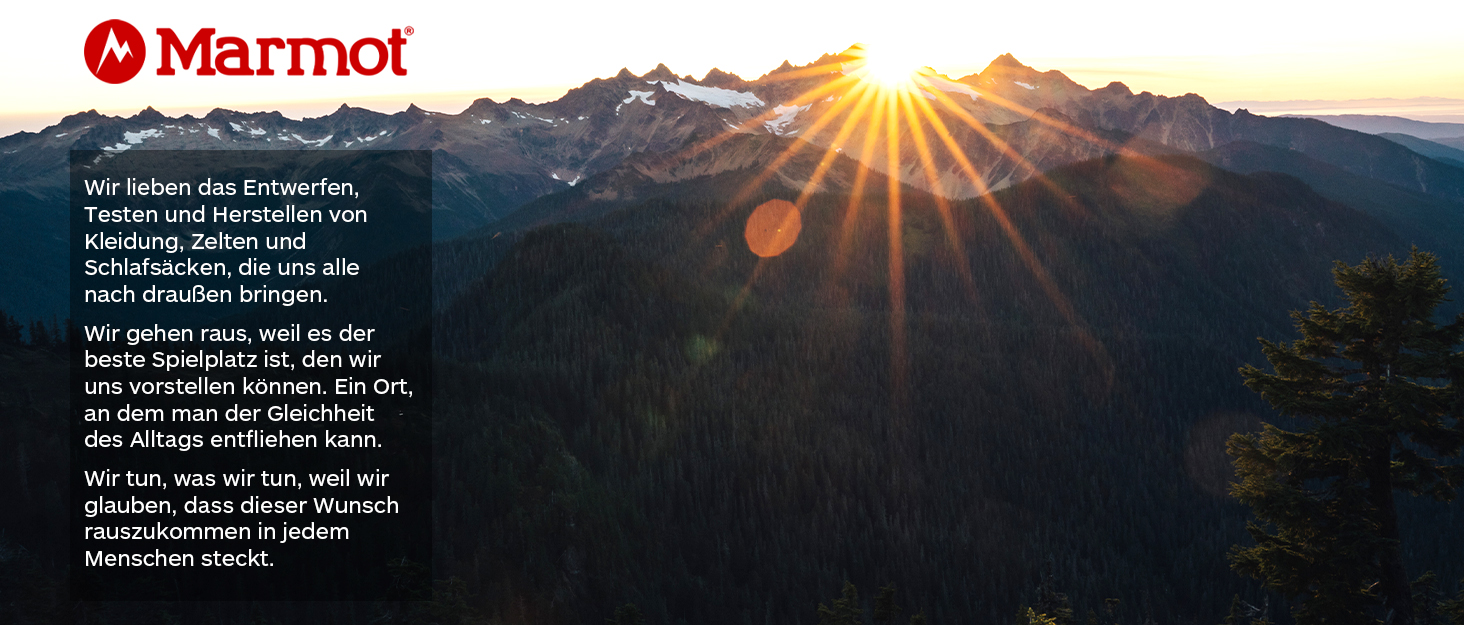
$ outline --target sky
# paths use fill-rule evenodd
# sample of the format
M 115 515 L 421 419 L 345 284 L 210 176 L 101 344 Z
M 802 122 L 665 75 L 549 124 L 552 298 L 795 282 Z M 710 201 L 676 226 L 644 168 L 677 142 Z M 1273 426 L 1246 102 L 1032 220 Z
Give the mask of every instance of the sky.
M 0 136 L 42 129 L 66 114 L 91 109 L 128 116 L 149 105 L 169 115 L 202 114 L 215 107 L 248 111 L 279 110 L 293 117 L 325 115 L 343 103 L 394 113 L 412 102 L 429 110 L 457 113 L 478 97 L 546 102 L 593 78 L 611 76 L 624 66 L 639 75 L 663 62 L 679 74 L 701 76 L 713 66 L 753 79 L 788 60 L 798 66 L 859 41 L 895 48 L 954 78 L 977 72 L 999 54 L 1009 53 L 1038 70 L 1057 69 L 1092 89 L 1114 81 L 1163 95 L 1198 93 L 1210 101 L 1332 100 L 1435 97 L 1464 100 L 1464 39 L 1456 31 L 1464 19 L 1464 2 L 1396 1 L 1368 10 L 1338 10 L 1337 5 L 1281 0 L 1178 3 L 1171 0 L 1004 2 L 899 1 L 694 3 L 664 0 L 527 2 L 481 1 L 470 3 L 360 1 L 329 6 L 264 0 L 246 3 L 154 2 L 19 2 L 7 7 L 9 34 L 0 43 Z M 362 37 L 387 38 L 392 28 L 414 28 L 403 53 L 408 76 L 288 77 L 202 77 L 183 71 L 172 77 L 156 76 L 156 28 L 169 27 L 185 39 L 204 26 L 251 41 L 259 37 L 334 37 L 349 43 Z M 121 85 L 104 84 L 89 73 L 81 49 L 90 29 L 108 19 L 124 19 L 140 29 L 149 45 L 143 73 Z

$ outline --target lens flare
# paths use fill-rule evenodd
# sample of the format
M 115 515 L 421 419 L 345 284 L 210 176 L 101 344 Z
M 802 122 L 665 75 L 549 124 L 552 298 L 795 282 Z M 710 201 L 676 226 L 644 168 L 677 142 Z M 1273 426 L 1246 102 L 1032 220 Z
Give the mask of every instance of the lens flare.
M 777 199 L 758 206 L 747 219 L 744 235 L 750 250 L 760 257 L 713 337 L 722 337 L 771 260 L 796 244 L 802 225 L 802 213 L 840 157 L 847 157 L 857 162 L 834 244 L 825 300 L 835 303 L 848 296 L 841 285 L 851 264 L 860 219 L 881 218 L 887 227 L 889 320 L 892 405 L 898 415 L 909 409 L 909 361 L 904 214 L 909 196 L 902 185 L 924 182 L 930 195 L 916 201 L 932 203 L 946 235 L 947 255 L 973 304 L 981 299 L 963 237 L 983 234 L 962 232 L 962 213 L 985 210 L 999 226 L 994 233 L 1004 237 L 1056 311 L 1070 323 L 1076 340 L 1102 364 L 1110 385 L 1113 366 L 1107 350 L 1060 288 L 1057 280 L 988 185 L 988 175 L 973 162 L 963 141 L 985 142 L 1013 170 L 1056 192 L 1062 191 L 1041 170 L 980 119 L 970 103 L 1011 111 L 1043 128 L 1103 147 L 1104 152 L 1142 159 L 1129 150 L 1064 119 L 1026 107 L 976 83 L 953 80 L 920 63 L 908 48 L 856 44 L 832 60 L 769 75 L 769 81 L 798 86 L 802 93 L 743 122 L 723 134 L 687 147 L 682 155 L 688 159 L 752 128 L 760 128 L 793 106 L 810 113 L 788 137 L 780 152 L 695 231 L 698 239 L 710 237 L 724 221 L 740 211 L 807 148 L 824 150 L 793 203 Z M 878 218 L 864 210 L 868 183 L 885 173 L 886 212 Z M 975 201 L 956 206 L 947 195 L 952 186 L 975 191 Z M 1055 193 L 1056 201 L 1075 211 L 1085 210 L 1064 193 Z M 1204 181 L 1176 180 L 1180 189 L 1201 187 Z M 1173 174 L 1143 170 L 1143 179 Z M 964 132 L 960 141 L 952 129 Z
M 788 249 L 796 242 L 802 226 L 800 211 L 793 203 L 784 200 L 774 199 L 759 205 L 748 218 L 745 231 L 745 237 L 751 251 L 758 256 L 766 258 L 780 255 Z

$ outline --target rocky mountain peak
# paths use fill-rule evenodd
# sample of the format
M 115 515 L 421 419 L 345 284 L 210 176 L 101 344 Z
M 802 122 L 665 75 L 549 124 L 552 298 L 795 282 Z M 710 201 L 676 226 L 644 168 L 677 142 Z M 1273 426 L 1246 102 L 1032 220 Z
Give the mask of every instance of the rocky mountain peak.
M 714 67 L 698 82 L 705 86 L 737 90 L 742 90 L 746 84 L 744 80 L 736 74 L 728 73 Z
M 495 101 L 487 97 L 475 99 L 468 108 L 463 113 L 475 115 L 484 115 L 496 109 L 499 105 Z
M 986 71 L 990 71 L 994 68 L 1019 68 L 1029 70 L 1033 68 L 1026 66 L 1014 57 L 1010 52 L 1000 55 L 990 62 Z
M 152 123 L 156 122 L 167 121 L 169 118 L 150 106 L 143 109 L 129 120 L 147 123 Z
M 95 109 L 85 111 L 66 116 L 61 121 L 59 126 L 68 127 L 77 124 L 92 124 L 105 119 L 106 116 L 102 115 Z
M 647 81 L 663 81 L 676 82 L 681 79 L 663 63 L 657 65 L 654 69 L 641 76 L 641 79 Z

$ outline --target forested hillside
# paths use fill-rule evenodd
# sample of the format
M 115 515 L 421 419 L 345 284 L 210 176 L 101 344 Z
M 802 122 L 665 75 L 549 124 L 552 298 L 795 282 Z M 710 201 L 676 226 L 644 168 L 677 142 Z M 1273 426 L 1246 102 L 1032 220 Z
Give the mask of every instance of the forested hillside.
M 1064 593 L 1081 620 L 1091 611 L 1102 623 L 1219 623 L 1238 595 L 1284 622 L 1284 605 L 1229 569 L 1226 552 L 1246 540 L 1247 511 L 1225 494 L 1234 474 L 1224 440 L 1278 417 L 1240 382 L 1239 366 L 1264 362 L 1255 337 L 1291 338 L 1290 313 L 1314 300 L 1337 305 L 1331 261 L 1407 252 L 1422 234 L 1383 212 L 1337 203 L 1290 174 L 1229 172 L 1187 156 L 1112 156 L 1068 165 L 986 197 L 946 203 L 906 185 L 892 211 L 881 175 L 868 173 L 869 194 L 815 193 L 804 206 L 797 243 L 780 256 L 759 259 L 742 238 L 751 210 L 768 199 L 796 200 L 798 192 L 744 167 L 674 182 L 635 181 L 631 198 L 604 207 L 576 192 L 541 199 L 543 215 L 568 207 L 583 219 L 520 230 L 487 229 L 435 246 L 436 306 L 395 301 L 390 288 L 358 300 L 403 313 L 383 322 L 388 338 L 432 329 L 436 348 L 436 559 L 430 575 L 439 580 L 432 602 L 323 607 L 254 605 L 242 610 L 192 604 L 70 604 L 61 597 L 61 549 L 49 519 L 64 515 L 57 477 L 65 459 L 64 357 L 37 346 L 0 346 L 6 414 L 0 451 L 20 469 L 7 488 L 0 555 L 8 565 L 0 591 L 26 622 L 153 622 L 157 621 L 601 623 L 632 603 L 648 623 L 813 623 L 849 580 L 869 597 L 892 583 L 907 614 L 923 613 L 929 623 L 1007 623 L 1024 607 Z M 1404 556 L 1413 574 L 1434 570 L 1447 594 L 1464 571 L 1464 541 L 1455 530 L 1461 505 L 1404 501 Z M 1417 198 L 1446 227 L 1459 221 L 1432 198 Z M 1438 239 L 1441 255 L 1459 257 L 1458 240 Z M 380 261 L 420 264 L 424 249 Z
M 907 188 L 901 213 L 905 301 L 892 307 L 887 215 L 881 193 L 848 212 L 846 197 L 817 197 L 805 208 L 800 240 L 783 256 L 758 261 L 740 237 L 751 206 L 723 207 L 716 195 L 647 201 L 586 225 L 556 225 L 526 234 L 483 279 L 467 288 L 435 321 L 442 362 L 440 453 L 445 482 L 438 536 L 447 571 L 486 591 L 485 610 L 511 620 L 531 606 L 573 623 L 633 602 L 654 622 L 815 621 L 811 602 L 834 596 L 845 578 L 868 590 L 892 582 L 934 622 L 1002 622 L 1035 598 L 1039 576 L 1051 558 L 1054 583 L 1082 612 L 1117 597 L 1122 622 L 1218 623 L 1237 593 L 1258 604 L 1260 591 L 1228 571 L 1225 553 L 1244 536 L 1245 511 L 1225 496 L 1232 475 L 1223 439 L 1275 416 L 1239 383 L 1238 366 L 1262 361 L 1254 338 L 1289 336 L 1288 312 L 1314 299 L 1335 304 L 1329 261 L 1407 252 L 1407 245 L 1373 217 L 1321 197 L 1297 179 L 1278 174 L 1237 175 L 1185 157 L 1099 159 L 1060 169 L 995 195 L 1032 255 L 1010 241 L 985 201 L 952 205 L 953 243 L 933 200 Z M 1416 505 L 1407 510 L 1409 562 L 1453 580 L 1464 545 L 1446 532 L 1458 506 Z

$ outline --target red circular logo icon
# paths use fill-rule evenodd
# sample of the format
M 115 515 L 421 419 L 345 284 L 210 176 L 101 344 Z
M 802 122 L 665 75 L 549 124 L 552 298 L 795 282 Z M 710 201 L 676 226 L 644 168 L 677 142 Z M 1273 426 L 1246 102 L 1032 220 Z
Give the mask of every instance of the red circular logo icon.
M 136 28 L 126 21 L 114 19 L 98 24 L 87 37 L 84 50 L 87 67 L 98 79 L 111 84 L 119 84 L 130 80 L 141 70 L 145 56 L 145 47 L 142 35 Z

